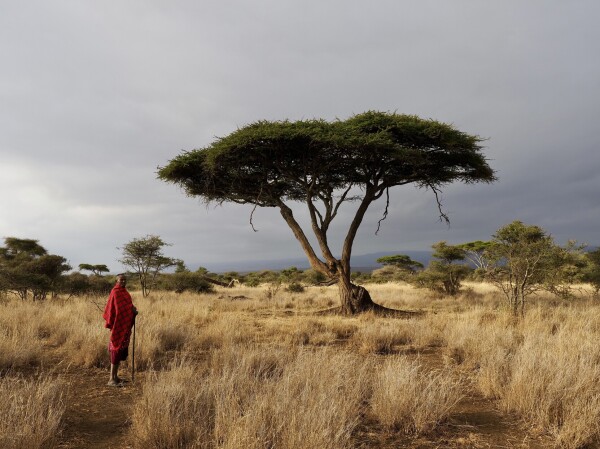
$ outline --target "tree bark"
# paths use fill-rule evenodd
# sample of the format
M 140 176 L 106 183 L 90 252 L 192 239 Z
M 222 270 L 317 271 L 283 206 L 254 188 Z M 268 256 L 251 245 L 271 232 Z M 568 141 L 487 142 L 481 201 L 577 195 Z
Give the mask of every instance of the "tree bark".
M 373 302 L 368 291 L 363 287 L 354 284 L 347 278 L 340 277 L 338 284 L 340 295 L 342 313 L 346 315 L 352 315 L 358 313 L 376 309 L 379 306 Z

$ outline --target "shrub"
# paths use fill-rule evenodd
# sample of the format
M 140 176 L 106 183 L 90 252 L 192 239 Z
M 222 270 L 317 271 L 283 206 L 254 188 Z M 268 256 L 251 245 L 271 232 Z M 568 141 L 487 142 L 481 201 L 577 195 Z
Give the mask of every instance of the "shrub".
M 305 287 L 301 284 L 297 282 L 292 282 L 287 286 L 285 290 L 288 292 L 295 293 L 302 293 L 305 291 Z
M 182 272 L 178 272 L 162 276 L 161 280 L 162 288 L 179 293 L 186 291 L 200 293 L 209 293 L 214 291 L 212 284 L 205 280 L 202 274 L 186 271 Z

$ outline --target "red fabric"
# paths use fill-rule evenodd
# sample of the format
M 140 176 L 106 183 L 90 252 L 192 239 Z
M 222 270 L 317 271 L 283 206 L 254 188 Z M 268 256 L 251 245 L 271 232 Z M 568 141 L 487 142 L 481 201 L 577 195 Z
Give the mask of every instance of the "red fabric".
M 116 364 L 127 359 L 128 355 L 128 348 L 126 347 L 119 350 L 110 350 L 110 343 L 109 346 L 110 364 Z
M 103 315 L 105 322 L 105 327 L 111 330 L 109 346 L 109 351 L 121 351 L 128 348 L 131 334 L 131 330 L 134 322 L 134 309 L 131 296 L 126 289 L 118 284 L 113 287 L 109 297 Z

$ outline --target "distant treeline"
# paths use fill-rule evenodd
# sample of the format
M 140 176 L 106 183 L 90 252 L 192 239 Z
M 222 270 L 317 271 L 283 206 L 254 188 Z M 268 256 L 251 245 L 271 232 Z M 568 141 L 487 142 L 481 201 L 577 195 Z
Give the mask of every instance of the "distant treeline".
M 494 283 L 504 294 L 516 314 L 519 307 L 522 312 L 527 296 L 539 290 L 545 290 L 565 299 L 572 297 L 573 286 L 580 283 L 589 283 L 594 287 L 596 296 L 600 288 L 600 249 L 590 251 L 573 241 L 564 246 L 556 245 L 551 236 L 539 227 L 516 221 L 499 229 L 490 241 L 474 241 L 452 246 L 443 241 L 433 244 L 432 258 L 427 266 L 405 254 L 388 255 L 376 259 L 384 267 L 366 272 L 355 271 L 350 275 L 355 284 L 395 282 L 405 282 L 446 295 L 454 295 L 460 292 L 463 280 L 483 280 Z M 157 236 L 147 236 L 130 241 L 122 248 L 124 257 L 121 261 L 134 268 L 129 274 L 129 287 L 134 290 L 140 289 L 145 297 L 151 291 L 164 291 L 209 293 L 214 291 L 215 286 L 231 287 L 240 284 L 251 287 L 267 284 L 281 286 L 290 291 L 299 292 L 308 286 L 335 284 L 336 279 L 329 279 L 322 273 L 313 269 L 300 269 L 294 266 L 281 270 L 264 270 L 244 273 L 233 271 L 215 274 L 202 267 L 194 271 L 189 270 L 183 261 L 164 256 L 161 250 L 166 244 Z M 0 295 L 15 295 L 23 299 L 41 300 L 55 296 L 107 295 L 116 280 L 105 264 L 79 264 L 79 271 L 71 272 L 72 268 L 62 256 L 51 254 L 35 240 L 6 237 L 0 251 Z M 174 267 L 174 273 L 162 272 L 169 267 Z

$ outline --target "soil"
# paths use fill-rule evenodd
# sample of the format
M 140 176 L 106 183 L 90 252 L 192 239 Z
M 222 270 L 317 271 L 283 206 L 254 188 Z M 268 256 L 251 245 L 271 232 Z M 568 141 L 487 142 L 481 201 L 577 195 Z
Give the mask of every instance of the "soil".
M 357 437 L 359 449 L 389 449 L 396 448 L 419 449 L 463 448 L 482 449 L 494 448 L 511 449 L 546 449 L 553 446 L 548 437 L 540 436 L 535 437 L 527 432 L 520 421 L 516 417 L 505 415 L 499 412 L 494 402 L 477 395 L 472 395 L 464 399 L 446 422 L 442 424 L 431 434 L 420 437 L 414 437 L 400 433 L 392 433 L 380 428 L 378 424 L 367 422 L 365 427 L 361 428 Z
M 125 382 L 123 387 L 107 387 L 108 371 L 104 369 L 68 367 L 54 370 L 68 385 L 67 407 L 64 418 L 63 430 L 59 436 L 57 447 L 63 449 L 125 449 L 134 447 L 130 432 L 133 403 L 141 396 L 144 374 L 137 374 L 135 383 L 131 382 L 130 374 L 124 375 L 129 368 L 126 364 L 120 373 Z M 447 448 L 498 448 L 543 449 L 553 446 L 547 437 L 532 435 L 516 417 L 502 413 L 495 401 L 484 398 L 472 389 L 452 415 L 431 434 L 423 438 L 387 431 L 366 416 L 355 435 L 355 446 L 360 449 L 384 449 L 399 448 L 422 449 Z M 436 350 L 419 354 L 419 359 L 434 366 L 442 362 Z
M 134 448 L 129 436 L 133 404 L 136 400 L 141 395 L 143 376 L 136 376 L 135 384 L 131 382 L 131 377 L 120 374 L 124 381 L 122 388 L 107 386 L 108 376 L 108 370 L 101 370 L 97 368 L 86 369 L 71 367 L 59 375 L 68 385 L 67 407 L 63 421 L 63 430 L 59 438 L 58 448 L 65 449 L 85 448 L 96 449 L 119 449 Z

